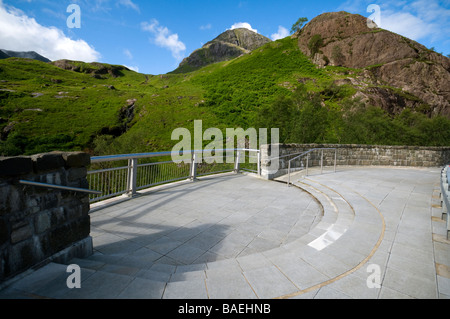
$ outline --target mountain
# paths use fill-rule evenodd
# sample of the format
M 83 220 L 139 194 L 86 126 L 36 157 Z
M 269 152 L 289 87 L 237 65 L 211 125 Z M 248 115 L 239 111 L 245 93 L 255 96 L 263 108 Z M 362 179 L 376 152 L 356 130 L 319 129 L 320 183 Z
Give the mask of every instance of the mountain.
M 0 59 L 5 59 L 11 57 L 5 53 L 1 50 L 0 51 Z
M 321 67 L 329 65 L 366 70 L 351 80 L 355 87 L 359 89 L 359 96 L 365 101 L 379 106 L 392 112 L 398 113 L 405 107 L 426 109 L 429 114 L 440 114 L 450 117 L 450 59 L 429 49 L 422 45 L 412 40 L 392 32 L 377 27 L 369 28 L 365 17 L 345 12 L 323 13 L 312 20 L 297 34 L 299 47 L 305 55 L 309 56 L 314 63 Z
M 0 49 L 0 59 L 3 59 L 11 57 L 27 58 L 36 60 L 44 62 L 51 62 L 51 60 L 47 59 L 47 58 L 33 51 L 22 52 L 16 51 L 12 51 L 8 50 Z
M 447 146 L 450 139 L 450 119 L 448 103 L 448 58 L 427 49 L 418 43 L 380 28 L 367 29 L 365 17 L 338 12 L 322 15 L 312 20 L 298 33 L 276 41 L 264 40 L 265 44 L 258 43 L 254 34 L 244 30 L 231 30 L 206 43 L 204 53 L 222 45 L 230 50 L 236 49 L 237 58 L 225 54 L 212 56 L 219 61 L 215 63 L 198 58 L 198 64 L 186 63 L 174 73 L 155 75 L 137 73 L 122 66 L 65 60 L 48 63 L 22 58 L 0 60 L 0 155 L 32 154 L 56 150 L 83 150 L 95 155 L 169 151 L 178 141 L 172 140 L 172 132 L 178 128 L 194 129 L 194 120 L 202 120 L 203 129 L 218 128 L 225 134 L 227 128 L 280 128 L 280 143 L 322 143 Z M 251 37 L 242 36 L 241 31 Z
M 171 73 L 184 73 L 192 71 L 213 63 L 230 60 L 252 51 L 271 41 L 270 39 L 245 28 L 238 28 L 231 30 L 227 30 L 211 41 L 202 46 L 202 48 L 196 50 L 188 57 L 183 60 L 177 69 Z

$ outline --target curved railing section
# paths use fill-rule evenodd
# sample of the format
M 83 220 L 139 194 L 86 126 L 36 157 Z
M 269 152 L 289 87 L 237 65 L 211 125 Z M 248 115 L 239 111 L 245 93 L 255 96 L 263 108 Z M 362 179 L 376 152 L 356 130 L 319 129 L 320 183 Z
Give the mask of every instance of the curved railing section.
M 335 148 L 313 148 L 294 157 L 290 159 L 289 158 L 288 165 L 288 172 L 287 170 L 288 178 L 287 185 L 289 186 L 291 182 L 291 171 L 294 167 L 294 164 L 300 160 L 306 157 L 305 162 L 306 160 L 306 165 L 303 164 L 303 161 L 300 161 L 300 167 L 301 169 L 305 169 L 305 175 L 308 176 L 308 169 L 310 165 L 310 154 L 314 152 L 319 152 L 320 150 L 320 157 L 319 164 L 321 168 L 321 173 L 323 172 L 324 160 L 324 151 L 329 150 L 334 150 L 334 172 L 336 172 L 337 153 L 337 149 Z M 297 165 L 297 169 L 299 167 L 298 163 Z
M 159 185 L 187 179 L 194 180 L 200 176 L 229 172 L 249 171 L 260 175 L 260 151 L 255 149 L 222 149 L 220 150 L 195 150 L 182 152 L 186 155 L 183 161 L 172 158 L 173 152 L 161 152 L 97 156 L 91 158 L 91 165 L 87 177 L 90 188 L 101 191 L 101 195 L 91 193 L 90 198 L 91 203 L 126 194 L 133 197 L 139 190 Z

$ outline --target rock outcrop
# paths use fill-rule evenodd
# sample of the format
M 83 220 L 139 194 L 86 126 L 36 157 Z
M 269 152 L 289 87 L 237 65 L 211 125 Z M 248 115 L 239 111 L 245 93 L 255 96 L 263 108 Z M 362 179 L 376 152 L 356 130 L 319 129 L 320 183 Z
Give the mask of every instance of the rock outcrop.
M 94 77 L 99 79 L 103 78 L 102 75 L 108 75 L 115 78 L 123 75 L 122 70 L 129 70 L 125 67 L 120 65 L 112 65 L 95 62 L 91 63 L 87 63 L 78 61 L 75 61 L 64 59 L 58 60 L 50 63 L 62 69 L 82 73 L 90 74 Z
M 236 28 L 238 29 L 228 30 L 221 34 L 213 40 L 207 43 L 201 48 L 196 50 L 188 57 L 183 60 L 177 69 L 171 73 L 180 73 L 189 72 L 210 64 L 218 62 L 230 60 L 252 51 L 271 41 L 270 39 L 252 31 L 244 28 Z
M 34 51 L 28 51 L 24 52 L 20 51 L 12 51 L 8 50 L 0 49 L 0 59 L 3 59 L 12 57 L 27 58 L 36 60 L 44 62 L 52 62 L 49 59 L 39 54 Z
M 364 82 L 369 89 L 363 90 L 359 93 L 371 102 L 390 110 L 399 109 L 398 100 L 403 100 L 405 105 L 408 104 L 428 110 L 429 115 L 438 114 L 450 117 L 450 59 L 429 49 L 422 45 L 412 40 L 397 34 L 377 27 L 369 28 L 367 24 L 367 18 L 360 15 L 343 12 L 333 12 L 320 15 L 312 20 L 297 34 L 299 47 L 302 52 L 311 58 L 314 63 L 321 67 L 328 65 L 341 66 L 360 69 L 364 68 L 370 73 L 364 72 L 359 78 L 360 82 Z M 379 85 L 386 86 L 385 90 L 372 88 Z

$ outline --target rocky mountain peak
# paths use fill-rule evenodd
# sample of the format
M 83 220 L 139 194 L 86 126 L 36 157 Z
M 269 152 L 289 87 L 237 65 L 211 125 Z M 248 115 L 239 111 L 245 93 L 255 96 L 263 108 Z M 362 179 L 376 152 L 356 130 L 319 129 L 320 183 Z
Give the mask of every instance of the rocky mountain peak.
M 270 39 L 245 28 L 238 28 L 236 29 L 228 30 L 222 33 L 213 40 L 208 42 L 199 49 L 195 50 L 190 56 L 184 59 L 173 73 L 182 73 L 191 71 L 213 63 L 230 60 L 252 51 L 271 41 Z
M 245 28 L 235 28 L 237 29 L 228 30 L 224 32 L 217 37 L 213 40 L 204 45 L 207 46 L 212 43 L 217 42 L 223 42 L 229 44 L 235 45 L 246 50 L 250 51 L 254 50 L 267 43 L 272 41 L 270 39 L 255 32 Z
M 369 28 L 367 24 L 367 18 L 357 14 L 352 14 L 345 12 L 333 12 L 322 14 L 313 19 L 297 34 L 299 49 L 320 67 L 328 65 L 341 66 L 351 68 L 366 68 L 358 80 L 366 86 L 375 85 L 382 85 L 395 89 L 382 94 L 387 98 L 380 98 L 380 94 L 368 93 L 370 89 L 362 90 L 359 94 L 376 104 L 376 100 L 386 108 L 395 108 L 391 101 L 398 101 L 401 96 L 393 97 L 391 93 L 396 90 L 401 95 L 410 97 L 405 105 L 409 105 L 413 107 L 429 108 L 428 114 L 441 114 L 450 117 L 450 59 L 427 48 L 417 42 L 379 27 Z

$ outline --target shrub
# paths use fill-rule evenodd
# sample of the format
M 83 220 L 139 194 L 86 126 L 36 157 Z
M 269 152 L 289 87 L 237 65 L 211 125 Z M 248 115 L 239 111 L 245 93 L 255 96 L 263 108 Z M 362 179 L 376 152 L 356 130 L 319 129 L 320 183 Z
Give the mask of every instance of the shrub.
M 320 34 L 315 34 L 317 35 L 312 36 L 308 44 L 308 48 L 309 48 L 311 54 L 311 58 L 314 57 L 315 54 L 319 52 L 320 48 L 322 47 L 324 43 L 322 38 Z
M 344 58 L 345 58 L 343 54 L 342 55 L 342 50 L 340 46 L 337 45 L 333 47 L 332 52 L 332 59 L 334 60 L 334 64 L 341 67 L 344 62 Z

